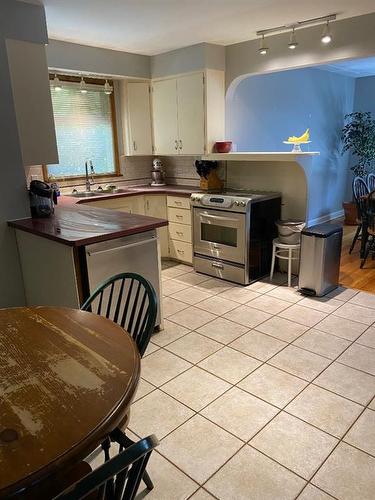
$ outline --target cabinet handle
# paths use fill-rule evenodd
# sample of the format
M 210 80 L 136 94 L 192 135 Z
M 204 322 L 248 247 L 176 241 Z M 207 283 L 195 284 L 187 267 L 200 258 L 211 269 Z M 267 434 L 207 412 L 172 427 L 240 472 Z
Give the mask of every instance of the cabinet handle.
M 146 201 L 146 207 L 148 211 L 149 209 L 149 200 Z
M 183 234 L 184 233 L 180 231 L 176 231 L 176 234 L 182 236 Z
M 180 201 L 175 200 L 175 202 L 174 200 L 175 205 L 180 205 L 183 203 Z
M 178 142 L 179 141 L 175 140 L 175 150 L 178 150 Z
M 176 251 L 180 254 L 184 254 L 184 251 L 179 249 Z
M 178 214 L 174 215 L 177 217 L 175 218 L 181 219 L 184 217 L 181 215 L 176 215 Z
M 179 143 L 180 143 L 179 148 L 181 151 L 183 147 L 182 143 L 182 140 L 180 140 Z
M 136 141 L 133 141 L 133 148 L 135 152 L 137 150 L 137 146 Z

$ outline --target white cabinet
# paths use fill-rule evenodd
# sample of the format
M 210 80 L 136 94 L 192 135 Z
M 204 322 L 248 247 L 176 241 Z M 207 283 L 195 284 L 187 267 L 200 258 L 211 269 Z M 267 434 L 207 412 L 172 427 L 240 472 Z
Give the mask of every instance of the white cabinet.
M 161 155 L 199 155 L 212 152 L 213 145 L 216 141 L 224 139 L 224 109 L 225 103 L 224 98 L 225 94 L 224 71 L 207 70 L 203 72 L 198 72 L 177 77 L 158 80 L 153 82 L 152 87 L 154 154 Z
M 145 214 L 144 207 L 144 198 L 142 195 L 121 197 L 104 200 L 96 200 L 85 204 L 92 206 L 100 208 L 104 208 L 113 209 L 118 211 L 122 211 L 128 213 L 144 215 Z
M 194 74 L 177 78 L 177 103 L 179 154 L 192 155 L 205 152 L 205 128 L 204 97 L 203 74 Z
M 154 154 L 174 155 L 179 153 L 178 135 L 177 106 L 177 86 L 176 79 L 170 79 L 155 82 L 153 83 L 152 92 L 153 116 L 154 146 Z
M 125 154 L 129 156 L 153 155 L 152 138 L 151 113 L 150 92 L 150 84 L 147 82 L 130 82 L 124 81 L 121 86 L 122 115 L 123 119 L 124 138 Z
M 169 245 L 170 257 L 177 260 L 190 264 L 192 263 L 192 239 L 191 235 L 192 231 L 191 212 L 190 202 L 189 198 L 176 196 L 167 195 L 167 199 L 169 228 Z
M 167 210 L 166 195 L 144 195 L 144 213 L 149 216 L 158 218 L 167 219 Z M 161 255 L 163 257 L 168 257 L 169 253 L 168 236 L 168 227 L 157 228 L 160 243 Z
M 8 39 L 6 42 L 16 116 L 23 162 L 24 166 L 58 163 L 58 156 L 53 113 L 45 46 L 41 44 Z

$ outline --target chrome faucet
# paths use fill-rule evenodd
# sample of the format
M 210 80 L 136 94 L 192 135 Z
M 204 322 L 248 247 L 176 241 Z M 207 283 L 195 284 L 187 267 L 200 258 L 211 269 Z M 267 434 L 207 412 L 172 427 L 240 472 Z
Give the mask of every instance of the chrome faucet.
M 95 173 L 94 167 L 91 160 L 86 160 L 85 165 L 85 179 L 86 191 L 89 192 L 91 191 L 91 185 L 95 183 L 94 182 L 93 176 Z M 89 168 L 90 170 L 91 180 L 90 182 L 89 174 Z

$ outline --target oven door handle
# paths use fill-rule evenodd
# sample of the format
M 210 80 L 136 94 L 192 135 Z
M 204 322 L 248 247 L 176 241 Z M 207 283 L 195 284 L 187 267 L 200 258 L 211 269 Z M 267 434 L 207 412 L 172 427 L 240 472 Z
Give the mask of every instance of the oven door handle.
M 231 222 L 239 222 L 239 220 L 237 219 L 221 216 L 211 215 L 212 214 L 207 214 L 199 213 L 200 217 L 204 217 L 213 219 L 222 221 Z

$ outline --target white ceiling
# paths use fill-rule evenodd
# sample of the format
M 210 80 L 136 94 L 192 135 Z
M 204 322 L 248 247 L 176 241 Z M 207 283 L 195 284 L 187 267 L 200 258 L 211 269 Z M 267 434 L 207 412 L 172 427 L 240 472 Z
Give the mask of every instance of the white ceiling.
M 375 76 L 375 57 L 367 57 L 369 58 L 356 59 L 318 66 L 318 68 L 329 71 L 341 74 L 346 76 L 357 77 Z
M 151 55 L 203 42 L 208 42 L 225 45 L 256 38 L 255 31 L 337 12 L 340 18 L 351 17 L 375 11 L 374 0 L 193 0 L 38 0 L 45 5 L 50 38 L 74 42 L 82 44 Z

